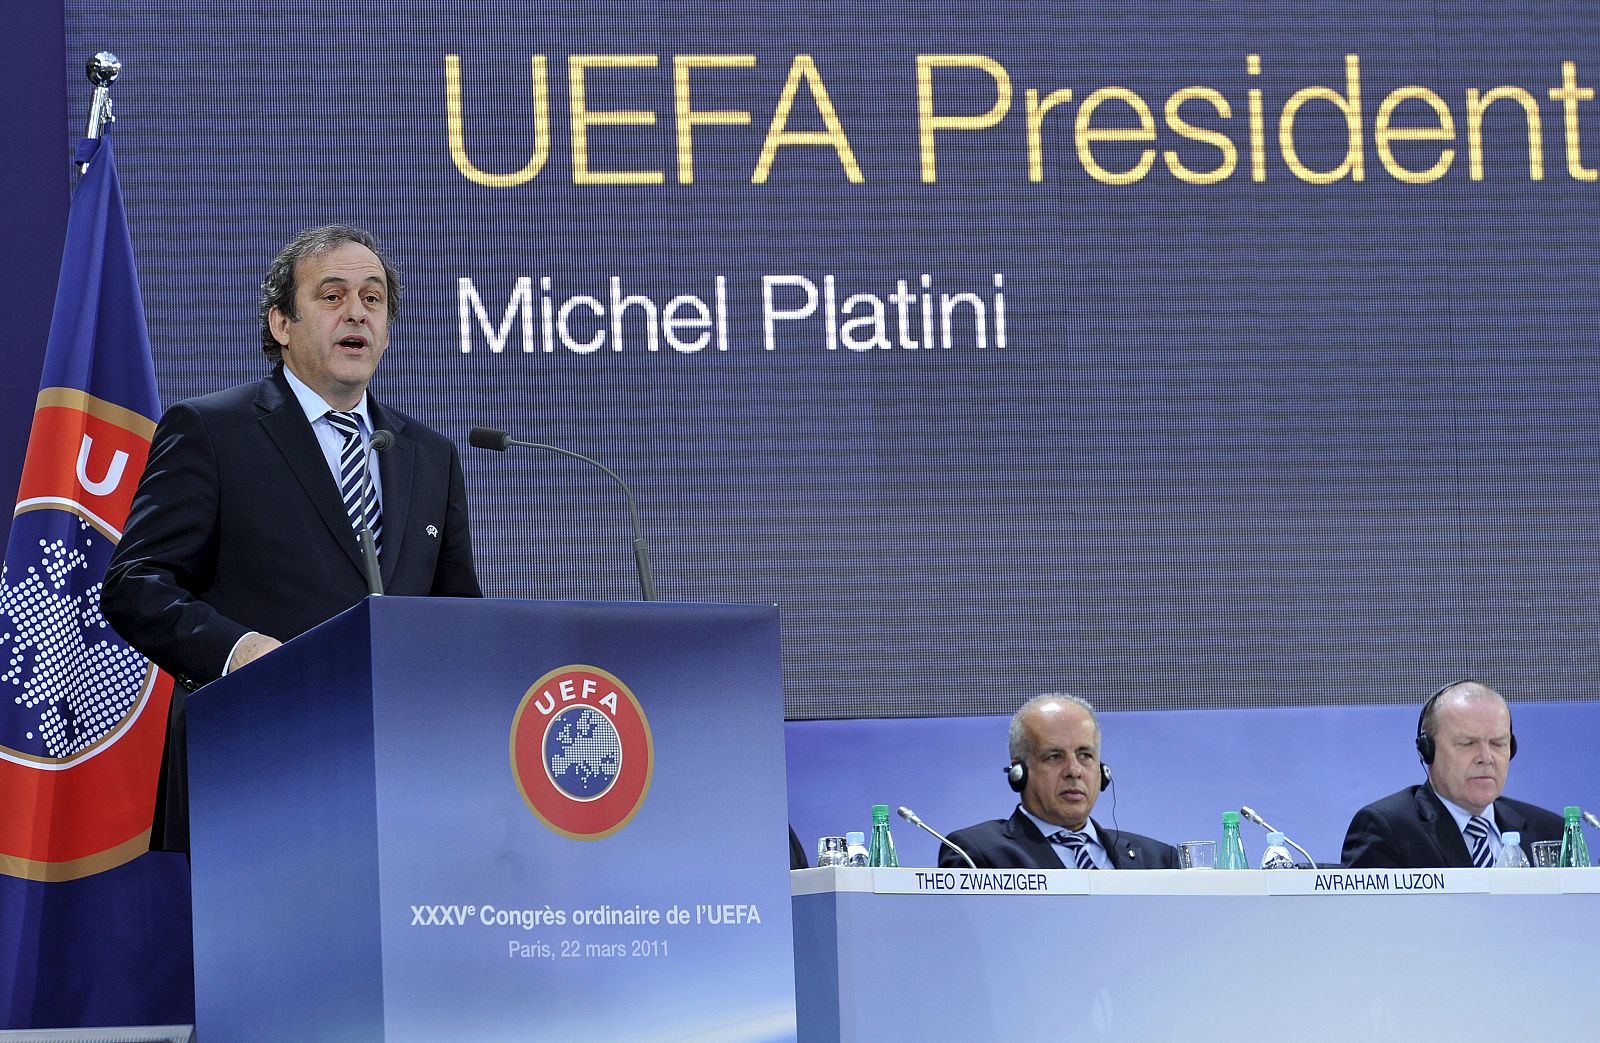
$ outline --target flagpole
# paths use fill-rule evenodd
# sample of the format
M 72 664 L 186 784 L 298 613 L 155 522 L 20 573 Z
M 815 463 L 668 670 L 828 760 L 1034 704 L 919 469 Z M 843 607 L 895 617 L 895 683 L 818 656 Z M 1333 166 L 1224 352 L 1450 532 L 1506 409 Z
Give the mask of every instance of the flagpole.
M 109 88 L 121 71 L 121 62 L 113 52 L 101 51 L 93 55 L 86 65 L 86 76 L 95 87 L 91 102 L 85 136 L 90 139 L 100 138 L 104 125 L 115 122 Z M 84 163 L 80 165 L 80 171 L 87 171 L 88 164 Z

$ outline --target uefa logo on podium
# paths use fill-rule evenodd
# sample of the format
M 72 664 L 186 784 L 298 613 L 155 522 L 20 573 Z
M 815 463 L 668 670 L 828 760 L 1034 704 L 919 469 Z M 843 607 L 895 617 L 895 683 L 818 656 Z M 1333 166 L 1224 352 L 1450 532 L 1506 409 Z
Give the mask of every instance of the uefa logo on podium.
M 649 790 L 654 764 L 653 741 L 648 723 L 634 695 L 619 678 L 595 666 L 577 664 L 558 667 L 543 676 L 523 695 L 511 727 L 510 754 L 512 771 L 524 801 L 543 824 L 558 834 L 577 840 L 599 840 L 620 831 L 640 809 Z

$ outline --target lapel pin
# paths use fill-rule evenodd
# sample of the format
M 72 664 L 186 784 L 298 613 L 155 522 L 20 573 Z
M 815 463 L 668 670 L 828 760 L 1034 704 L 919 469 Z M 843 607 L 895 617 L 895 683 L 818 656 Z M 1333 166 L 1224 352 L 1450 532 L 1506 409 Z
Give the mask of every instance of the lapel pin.
M 426 532 L 429 537 L 437 539 L 439 535 L 439 530 L 435 525 L 429 524 L 426 528 Z

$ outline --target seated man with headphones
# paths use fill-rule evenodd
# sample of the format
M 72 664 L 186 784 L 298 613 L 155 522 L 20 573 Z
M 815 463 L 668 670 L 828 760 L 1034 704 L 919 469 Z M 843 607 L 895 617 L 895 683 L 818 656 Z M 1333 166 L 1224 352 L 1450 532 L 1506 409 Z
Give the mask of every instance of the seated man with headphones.
M 1178 868 L 1176 848 L 1137 834 L 1104 828 L 1089 817 L 1098 797 L 1112 783 L 1110 769 L 1100 761 L 1101 735 L 1093 708 L 1086 700 L 1063 694 L 1045 694 L 1027 701 L 1012 718 L 1009 735 L 1010 766 L 1006 769 L 1011 788 L 1021 794 L 1021 803 L 1009 819 L 987 821 L 952 833 L 950 840 L 968 853 L 979 868 L 1026 868 L 1143 869 Z M 965 861 L 948 847 L 941 847 L 940 867 L 965 868 Z
M 1533 841 L 1561 839 L 1563 824 L 1561 816 L 1533 805 L 1502 797 L 1510 762 L 1517 750 L 1509 709 L 1503 697 L 1492 688 L 1470 679 L 1445 684 L 1426 702 L 1419 717 L 1415 745 L 1428 776 L 1425 784 L 1411 786 L 1360 809 L 1350 824 L 1343 848 L 1342 865 L 1354 868 L 1492 867 L 1502 847 L 1502 834 L 1513 831 L 1521 833 L 1521 845 L 1530 859 Z

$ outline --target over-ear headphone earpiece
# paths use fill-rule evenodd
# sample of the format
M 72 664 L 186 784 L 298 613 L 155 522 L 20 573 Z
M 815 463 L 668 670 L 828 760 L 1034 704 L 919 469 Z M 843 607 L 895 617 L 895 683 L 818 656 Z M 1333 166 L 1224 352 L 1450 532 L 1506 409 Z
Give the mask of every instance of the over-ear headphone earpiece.
M 1438 688 L 1425 702 L 1419 714 L 1416 731 L 1415 746 L 1422 763 L 1429 766 L 1434 762 L 1437 750 L 1433 737 L 1425 731 L 1424 725 L 1430 710 L 1443 693 L 1460 682 L 1452 681 Z
M 1020 761 L 1014 761 L 1004 769 L 1006 773 L 1009 786 L 1015 792 L 1020 792 L 1025 788 L 1028 775 L 1028 770 L 1026 764 Z M 1104 761 L 1100 763 L 1100 788 L 1102 792 L 1111 787 L 1113 779 L 1112 773 L 1109 767 Z
M 1437 756 L 1437 748 L 1434 738 L 1423 729 L 1430 710 L 1438 699 L 1449 690 L 1461 684 L 1472 682 L 1473 678 L 1462 678 L 1448 683 L 1437 689 L 1425 703 L 1419 715 L 1416 732 L 1415 747 L 1423 764 L 1431 766 Z M 1513 728 L 1510 736 L 1508 760 L 1516 757 L 1517 743 Z

